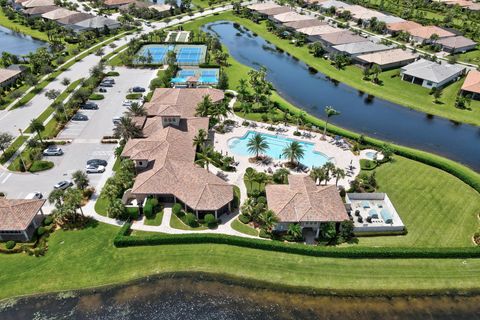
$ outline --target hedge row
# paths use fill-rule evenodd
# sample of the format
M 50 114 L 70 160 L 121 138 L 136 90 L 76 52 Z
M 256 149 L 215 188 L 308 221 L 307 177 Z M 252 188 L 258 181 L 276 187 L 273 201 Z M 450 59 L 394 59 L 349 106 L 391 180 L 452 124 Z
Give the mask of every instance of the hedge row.
M 447 172 L 458 178 L 473 188 L 478 192 L 480 192 L 480 175 L 473 170 L 461 164 L 438 155 L 403 146 L 392 144 L 391 146 L 395 154 L 432 166 Z M 353 140 L 357 140 L 361 135 L 329 124 L 328 131 L 329 132 L 336 135 L 340 135 Z M 279 103 L 278 106 L 282 111 L 295 114 L 299 114 L 304 111 L 294 106 Z M 323 128 L 325 124 L 323 120 L 317 118 L 307 113 L 306 120 L 317 127 Z M 381 147 L 385 142 L 380 140 L 368 137 L 365 137 L 365 141 L 369 144 L 375 147 Z
M 476 247 L 454 248 L 383 248 L 351 247 L 345 248 L 313 246 L 308 246 L 301 244 L 293 244 L 276 241 L 272 241 L 219 234 L 162 234 L 147 236 L 127 236 L 131 223 L 125 223 L 120 230 L 114 240 L 114 246 L 119 247 L 141 246 L 152 245 L 189 244 L 223 244 L 241 247 L 310 256 L 344 258 L 436 258 L 459 258 L 463 259 L 472 258 L 480 258 L 480 248 Z

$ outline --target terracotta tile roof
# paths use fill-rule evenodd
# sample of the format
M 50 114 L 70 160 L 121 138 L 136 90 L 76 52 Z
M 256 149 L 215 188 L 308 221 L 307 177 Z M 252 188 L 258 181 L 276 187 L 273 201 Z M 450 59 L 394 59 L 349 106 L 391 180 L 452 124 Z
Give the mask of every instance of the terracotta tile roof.
M 336 45 L 344 44 L 349 43 L 362 42 L 369 41 L 369 40 L 353 33 L 349 31 L 339 31 L 341 32 L 329 33 L 321 35 L 322 40 L 323 40 L 333 46 Z
M 393 63 L 411 60 L 413 61 L 416 57 L 416 55 L 407 50 L 403 50 L 399 48 L 396 49 L 373 53 L 366 54 L 358 56 L 357 58 L 365 62 L 378 64 L 379 66 L 386 65 Z
M 319 20 L 317 19 L 311 19 L 309 20 L 305 20 L 289 22 L 285 23 L 284 26 L 295 29 L 300 29 L 304 28 L 311 27 L 326 25 L 328 23 Z
M 196 108 L 199 102 L 201 102 L 204 96 L 209 95 L 213 103 L 219 102 L 224 99 L 224 94 L 221 90 L 209 88 L 160 88 L 155 90 L 150 102 L 146 103 L 145 107 L 149 116 L 180 116 L 184 118 L 194 117 L 196 112 Z
M 276 213 L 281 222 L 328 222 L 326 221 L 338 222 L 349 219 L 343 202 L 335 185 L 325 186 L 317 186 L 310 177 L 303 175 L 289 175 L 288 180 L 290 184 L 284 185 L 274 185 L 270 184 L 266 186 L 266 192 L 268 207 Z
M 469 71 L 461 89 L 467 91 L 480 94 L 480 71 L 474 70 L 470 70 L 472 71 Z
M 391 31 L 406 31 L 408 32 L 409 30 L 417 28 L 422 27 L 422 25 L 418 23 L 411 21 L 405 21 L 403 22 L 396 22 L 387 24 L 387 29 Z
M 21 73 L 22 73 L 22 70 L 9 68 L 3 69 L 5 68 L 0 68 L 0 84 L 6 81 L 7 81 Z
M 67 25 L 70 24 L 74 24 L 85 20 L 94 18 L 95 17 L 89 14 L 83 13 L 78 12 L 78 13 L 59 19 L 56 21 L 59 23 Z
M 424 39 L 428 39 L 434 34 L 438 34 L 439 38 L 446 37 L 450 37 L 456 35 L 444 29 L 440 28 L 436 26 L 420 26 L 422 27 L 414 28 L 407 31 L 412 35 L 410 36 L 418 37 Z
M 340 31 L 340 29 L 332 27 L 333 26 L 327 25 L 319 25 L 321 26 L 316 26 L 303 28 L 296 30 L 299 32 L 303 33 L 307 35 L 320 35 L 330 33 L 335 33 Z
M 309 20 L 312 18 L 311 17 L 299 14 L 300 13 L 292 12 L 287 12 L 275 15 L 274 14 L 274 19 L 275 19 L 283 23 L 285 22 L 289 22 L 305 20 Z
M 257 10 L 259 13 L 270 16 L 273 16 L 281 14 L 293 12 L 293 10 L 287 7 L 276 7 L 274 8 L 267 9 L 261 10 Z
M 34 7 L 27 9 L 26 8 L 23 12 L 28 15 L 34 15 L 43 14 L 60 8 L 56 6 L 41 6 L 39 7 Z
M 58 8 L 58 9 L 42 14 L 41 16 L 46 19 L 52 20 L 56 20 L 64 18 L 78 13 L 76 11 L 72 11 L 64 8 Z
M 28 1 L 22 2 L 22 6 L 25 8 L 39 7 L 46 6 L 51 6 L 55 5 L 54 0 L 30 0 Z
M 459 48 L 468 47 L 476 45 L 476 44 L 477 43 L 470 39 L 463 36 L 455 36 L 451 37 L 448 37 L 437 40 L 436 43 L 450 48 Z
M 159 12 L 165 12 L 170 10 L 171 6 L 172 5 L 164 4 L 154 4 L 149 6 L 150 9 L 153 9 Z
M 9 199 L 0 198 L 0 230 L 25 230 L 30 224 L 36 215 L 44 204 L 46 200 L 39 200 Z
M 263 10 L 268 9 L 281 7 L 281 6 L 273 2 L 266 2 L 262 3 L 256 3 L 248 6 L 246 7 L 252 10 Z
M 134 2 L 137 0 L 104 0 L 104 4 L 108 6 L 112 6 L 119 5 L 129 4 Z

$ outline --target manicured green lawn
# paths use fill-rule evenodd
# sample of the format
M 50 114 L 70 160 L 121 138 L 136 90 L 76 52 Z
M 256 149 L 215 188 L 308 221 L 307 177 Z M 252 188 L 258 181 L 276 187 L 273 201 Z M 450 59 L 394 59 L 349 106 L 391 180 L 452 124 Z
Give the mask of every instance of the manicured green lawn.
M 157 212 L 153 218 L 152 219 L 148 219 L 146 218 L 144 222 L 145 225 L 154 226 L 160 226 L 162 223 L 162 221 L 164 213 L 162 209 L 161 211 Z
M 419 290 L 480 289 L 480 259 L 461 260 L 451 259 L 438 260 L 422 259 L 340 259 L 311 257 L 212 244 L 149 246 L 117 249 L 113 247 L 112 240 L 118 231 L 118 227 L 100 224 L 98 226 L 79 231 L 57 231 L 49 238 L 49 250 L 45 257 L 36 258 L 22 254 L 8 255 L 0 254 L 0 264 L 2 268 L 0 275 L 0 299 L 12 296 L 89 287 L 116 283 L 165 272 L 200 271 L 242 277 L 252 280 L 259 280 L 287 285 L 351 292 L 358 290 L 376 291 L 397 290 Z
M 170 223 L 170 227 L 177 229 L 184 230 L 204 230 L 209 229 L 205 226 L 201 225 L 198 226 L 200 227 L 193 228 L 187 225 L 179 218 L 174 214 L 172 214 L 171 217 Z
M 375 170 L 380 192 L 386 192 L 391 200 L 408 230 L 408 234 L 403 236 L 366 237 L 360 238 L 359 245 L 372 246 L 394 246 L 441 247 L 472 246 L 472 235 L 479 229 L 480 195 L 458 179 L 442 171 L 409 159 L 395 156 L 394 162 L 382 165 Z
M 258 236 L 259 232 L 255 229 L 250 226 L 243 223 L 237 219 L 236 219 L 232 222 L 231 226 L 233 229 L 237 231 L 245 234 L 254 236 Z
M 257 24 L 249 20 L 236 16 L 231 11 L 214 16 L 211 16 L 188 23 L 184 25 L 184 30 L 198 30 L 200 26 L 210 22 L 221 20 L 226 20 L 240 23 L 249 29 L 270 42 L 288 52 L 292 55 L 330 77 L 371 95 L 391 101 L 407 107 L 431 114 L 448 118 L 456 121 L 480 125 L 480 102 L 472 101 L 471 110 L 461 110 L 454 107 L 455 98 L 461 86 L 463 81 L 459 81 L 445 88 L 442 97 L 440 98 L 441 104 L 435 104 L 432 97 L 429 93 L 428 89 L 402 81 L 398 75 L 398 70 L 393 70 L 382 73 L 379 77 L 383 84 L 377 85 L 369 81 L 364 81 L 362 70 L 355 66 L 348 66 L 343 70 L 336 69 L 329 61 L 322 58 L 315 58 L 309 53 L 307 47 L 296 47 L 287 40 L 280 39 L 266 30 L 265 22 Z M 242 74 L 238 74 L 230 78 L 230 82 L 235 83 L 241 77 L 246 77 Z M 229 76 L 236 73 L 229 71 Z
M 10 20 L 6 17 L 3 11 L 4 10 L 0 10 L 0 25 L 15 31 L 20 32 L 40 40 L 47 41 L 48 41 L 48 37 L 46 33 L 39 30 L 33 29 Z
M 477 47 L 477 49 L 473 51 L 468 52 L 461 54 L 458 55 L 459 62 L 460 61 L 480 65 L 480 47 Z

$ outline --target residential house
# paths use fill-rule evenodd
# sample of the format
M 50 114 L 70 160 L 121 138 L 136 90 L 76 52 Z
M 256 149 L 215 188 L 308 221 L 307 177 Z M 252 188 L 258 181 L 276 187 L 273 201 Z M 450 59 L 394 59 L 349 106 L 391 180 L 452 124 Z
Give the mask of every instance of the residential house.
M 286 12 L 284 13 L 278 14 L 271 17 L 272 21 L 276 22 L 277 23 L 282 23 L 298 21 L 306 20 L 310 20 L 311 18 L 310 16 L 302 15 L 298 13 L 294 12 Z
M 368 9 L 358 5 L 351 5 L 347 7 L 339 9 L 337 13 L 339 12 L 348 11 L 350 12 L 353 21 L 366 21 L 371 19 L 375 17 L 376 18 L 386 16 L 382 13 L 374 10 Z
M 204 96 L 209 95 L 214 103 L 222 101 L 224 97 L 223 91 L 208 88 L 196 89 L 160 88 L 155 91 L 150 102 L 146 104 L 148 115 L 143 128 L 145 138 L 131 139 L 127 142 L 122 153 L 122 157 L 131 159 L 135 162 L 137 174 L 131 193 L 140 204 L 148 197 L 156 197 L 160 202 L 181 203 L 185 211 L 192 212 L 201 218 L 208 213 L 218 216 L 231 210 L 234 198 L 232 185 L 228 184 L 223 180 L 195 163 L 196 150 L 193 144 L 193 139 L 200 129 L 208 130 L 209 121 L 208 117 L 195 117 L 196 107 L 202 100 Z
M 110 29 L 116 29 L 120 27 L 122 25 L 118 21 L 98 16 L 93 17 L 93 18 L 81 21 L 72 25 L 69 26 L 76 29 L 78 28 L 83 30 L 87 30 L 102 29 L 106 27 Z
M 480 71 L 474 70 L 470 70 L 468 73 L 464 82 L 461 89 L 463 95 L 467 96 L 467 95 L 476 100 L 480 100 Z
M 407 21 L 403 19 L 402 18 L 390 15 L 383 15 L 383 16 L 376 17 L 378 21 L 383 22 L 388 25 L 388 24 L 397 23 L 401 23 Z
M 320 26 L 309 27 L 305 28 L 299 29 L 297 31 L 306 35 L 307 35 L 308 39 L 313 42 L 322 40 L 321 39 L 321 35 L 327 34 L 330 33 L 335 33 L 339 31 L 340 29 L 332 27 L 333 26 L 327 25 L 322 25 Z
M 339 9 L 344 9 L 348 10 L 348 9 L 351 5 L 348 4 L 340 1 L 334 0 L 326 0 L 328 1 L 323 1 L 318 3 L 318 7 L 319 6 L 321 10 L 325 11 L 333 7 L 338 10 Z
M 326 22 L 318 20 L 319 19 L 309 19 L 311 20 L 306 20 L 296 21 L 284 23 L 284 26 L 289 29 L 296 30 L 302 29 L 304 28 L 322 26 L 327 24 Z
M 78 13 L 72 15 L 56 20 L 57 23 L 64 26 L 68 26 L 73 25 L 79 22 L 90 19 L 94 18 L 95 17 L 89 14 L 83 13 L 78 12 Z
M 118 8 L 124 5 L 136 2 L 136 0 L 104 0 L 103 5 L 107 8 Z
M 22 7 L 27 8 L 42 7 L 49 6 L 53 6 L 55 5 L 54 0 L 27 0 L 29 1 L 21 2 Z
M 435 62 L 423 59 L 414 62 L 401 68 L 401 72 L 402 80 L 417 84 L 427 88 L 441 88 L 452 82 L 457 81 L 465 72 L 465 66 L 454 64 L 449 64 L 444 62 L 440 63 Z
M 3 88 L 13 84 L 20 78 L 21 78 L 26 71 L 26 67 L 19 65 L 10 65 L 9 67 L 5 68 L 0 68 L 0 88 Z
M 247 6 L 247 8 L 254 11 L 265 10 L 274 8 L 283 7 L 273 2 L 260 2 Z
M 278 6 L 278 7 L 261 10 L 257 10 L 258 13 L 264 18 L 270 18 L 276 15 L 290 12 L 294 12 L 291 8 L 282 6 Z
M 32 17 L 36 17 L 40 16 L 45 13 L 53 11 L 59 9 L 59 7 L 55 6 L 43 6 L 39 7 L 34 7 L 26 9 L 23 9 L 22 12 L 27 16 Z
M 349 43 L 338 45 L 332 47 L 332 52 L 336 53 L 340 53 L 348 55 L 352 57 L 355 57 L 359 55 L 377 52 L 389 50 L 392 48 L 382 44 L 375 43 L 370 41 L 364 41 L 360 42 Z
M 397 22 L 387 23 L 387 32 L 393 35 L 394 35 L 401 32 L 410 32 L 410 30 L 415 29 L 422 27 L 422 25 L 418 23 L 411 21 L 404 21 L 400 22 Z
M 438 39 L 455 36 L 455 34 L 451 32 L 436 26 L 423 26 L 408 30 L 411 36 L 411 40 L 418 43 L 423 44 L 428 44 L 434 42 L 431 38 L 434 34 L 438 36 Z
M 48 20 L 53 20 L 53 21 L 61 19 L 78 13 L 79 12 L 69 10 L 64 8 L 58 8 L 58 9 L 42 14 L 41 17 Z
M 35 231 L 40 225 L 43 219 L 43 213 L 42 208 L 46 200 L 38 200 L 12 199 L 0 198 L 0 241 L 7 241 L 11 240 L 16 241 L 27 241 L 31 239 Z
M 308 176 L 304 175 L 288 175 L 288 184 L 268 184 L 265 189 L 268 207 L 271 210 L 277 215 L 279 221 L 275 227 L 275 231 L 287 231 L 290 224 L 299 223 L 303 230 L 310 229 L 316 233 L 316 237 L 318 237 L 322 223 L 332 222 L 336 223 L 338 229 L 342 221 L 349 219 L 345 206 L 335 185 L 319 186 Z
M 403 50 L 399 48 L 390 50 L 371 53 L 367 54 L 363 54 L 356 57 L 355 60 L 365 67 L 371 67 L 375 64 L 379 66 L 383 70 L 387 70 L 401 67 L 413 62 L 416 60 L 417 56 L 408 50 Z
M 332 51 L 331 47 L 338 45 L 351 43 L 364 42 L 371 41 L 363 37 L 355 34 L 350 31 L 342 31 L 331 33 L 322 34 L 320 37 L 320 41 L 325 45 L 327 51 L 331 52 Z
M 442 46 L 442 50 L 451 53 L 463 53 L 475 49 L 477 45 L 477 43 L 468 38 L 467 38 L 463 36 L 452 36 L 454 37 L 449 37 L 440 39 L 436 41 L 436 44 L 438 44 Z

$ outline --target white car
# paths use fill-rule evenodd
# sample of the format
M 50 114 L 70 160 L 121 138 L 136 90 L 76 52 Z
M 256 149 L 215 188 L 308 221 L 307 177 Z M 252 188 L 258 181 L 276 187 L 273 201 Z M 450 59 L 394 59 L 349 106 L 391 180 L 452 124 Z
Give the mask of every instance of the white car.
M 54 189 L 59 189 L 64 190 L 74 185 L 73 184 L 71 181 L 65 180 L 63 181 L 61 181 L 54 185 Z
M 101 165 L 97 166 L 93 165 L 87 165 L 86 169 L 86 173 L 101 173 L 105 172 L 105 167 Z
M 128 107 L 132 105 L 133 101 L 129 100 L 125 100 L 124 102 L 123 100 L 122 106 Z
M 43 153 L 44 156 L 59 156 L 63 155 L 63 151 L 62 149 L 58 147 L 50 146 L 50 147 L 44 150 Z
M 29 193 L 25 198 L 26 199 L 42 199 L 43 197 L 42 193 L 38 192 L 31 192 L 33 193 Z

